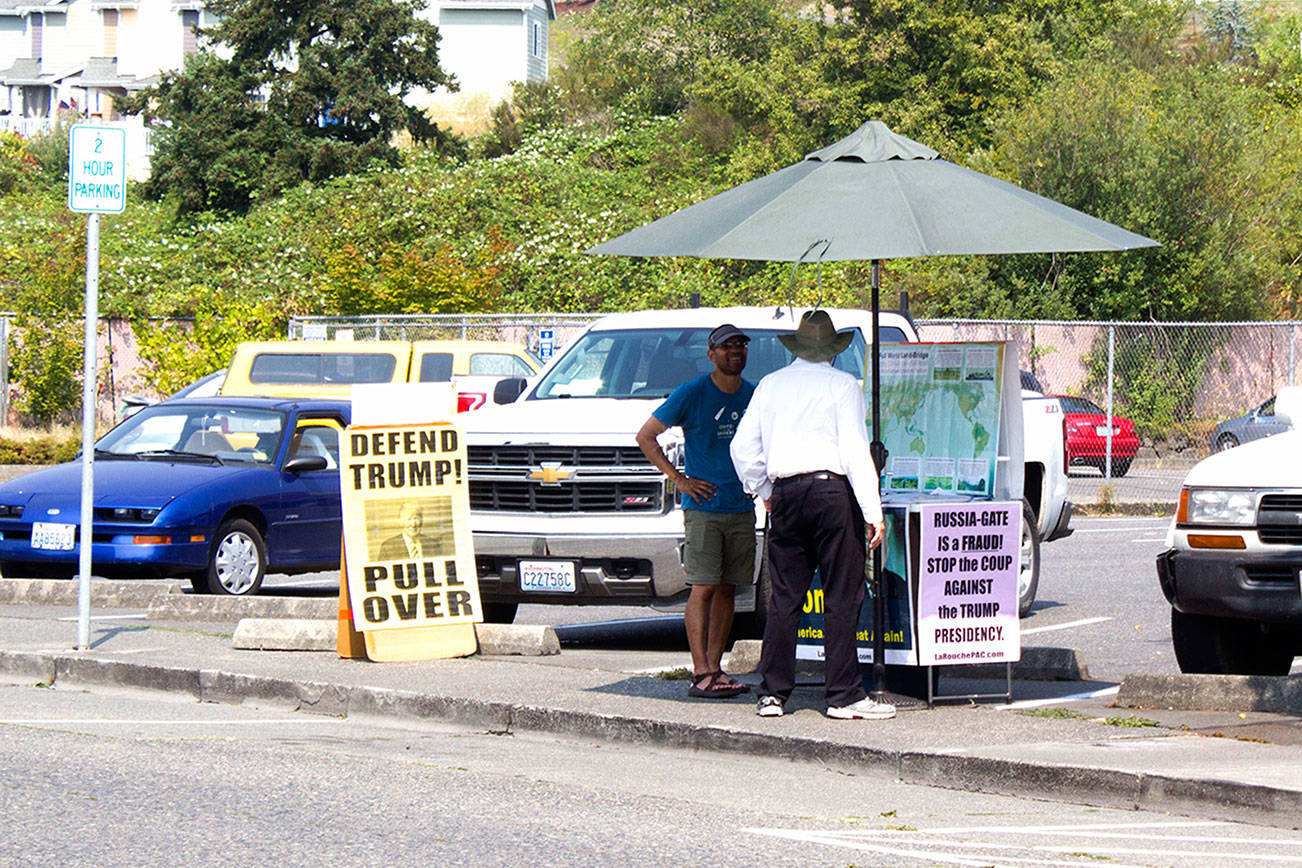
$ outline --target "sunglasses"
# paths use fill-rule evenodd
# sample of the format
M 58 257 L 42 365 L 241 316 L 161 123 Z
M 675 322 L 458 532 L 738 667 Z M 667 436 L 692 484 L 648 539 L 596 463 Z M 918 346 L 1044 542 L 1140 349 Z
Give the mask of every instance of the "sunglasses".
M 740 350 L 748 350 L 748 341 L 732 340 L 720 344 L 716 344 L 711 347 L 713 349 Z

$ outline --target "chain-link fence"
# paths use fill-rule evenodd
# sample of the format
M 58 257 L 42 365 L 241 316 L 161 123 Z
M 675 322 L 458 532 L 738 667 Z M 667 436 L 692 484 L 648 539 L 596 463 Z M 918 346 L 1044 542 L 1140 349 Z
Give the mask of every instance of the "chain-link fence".
M 1296 369 L 1302 323 L 1131 323 L 926 320 L 918 323 L 921 338 L 930 341 L 1008 340 L 1017 346 L 1020 368 L 1035 377 L 1046 395 L 1071 396 L 1061 402 L 1068 415 L 1069 496 L 1074 502 L 1088 506 L 1116 504 L 1174 504 L 1186 472 L 1209 452 L 1277 432 L 1270 400 L 1280 387 L 1297 383 Z M 1112 455 L 1106 454 L 1107 417 L 1113 417 Z
M 1278 431 L 1269 401 L 1280 387 L 1295 383 L 1302 322 L 1279 322 L 1142 324 L 1097 322 L 959 320 L 921 320 L 916 323 L 924 341 L 1009 341 L 1017 347 L 1020 369 L 1030 375 L 1046 395 L 1061 395 L 1068 425 L 1069 497 L 1089 509 L 1114 505 L 1171 507 L 1189 468 L 1212 451 Z M 291 338 L 417 339 L 457 337 L 514 341 L 537 349 L 541 332 L 553 331 L 556 348 L 561 348 L 599 314 L 533 314 L 529 315 L 318 317 L 292 318 L 288 331 Z M 1112 420 L 1113 437 L 1106 437 L 1109 416 Z M 1251 413 L 1265 403 L 1265 412 Z

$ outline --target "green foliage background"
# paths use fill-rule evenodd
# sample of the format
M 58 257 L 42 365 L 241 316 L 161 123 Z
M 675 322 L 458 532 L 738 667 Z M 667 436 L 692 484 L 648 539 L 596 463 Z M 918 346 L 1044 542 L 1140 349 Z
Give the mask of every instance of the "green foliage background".
M 101 314 L 136 319 L 157 390 L 165 392 L 225 363 L 234 342 L 283 334 L 290 314 L 603 311 L 683 305 L 697 291 L 703 304 L 771 303 L 784 296 L 790 268 L 778 263 L 588 257 L 583 249 L 790 162 L 875 118 L 939 150 L 946 159 L 984 171 L 1163 242 L 1162 248 L 1119 254 L 888 261 L 884 286 L 910 292 L 915 315 L 1165 321 L 1297 316 L 1302 288 L 1302 73 L 1295 6 L 1266 4 L 1220 3 L 1174 4 L 1160 0 L 873 0 L 811 4 L 775 0 L 619 0 L 553 24 L 553 72 L 548 84 L 523 86 L 494 112 L 492 129 L 463 149 L 412 145 L 384 159 L 308 174 L 262 158 L 280 143 L 300 141 L 256 114 L 247 118 L 249 140 L 179 142 L 149 184 L 150 200 L 133 188 L 126 213 L 103 220 L 101 236 Z M 52 143 L 0 137 L 0 308 L 41 317 L 79 340 L 80 277 L 84 264 L 84 221 L 66 211 Z M 15 354 L 13 376 L 46 395 L 26 410 L 35 418 L 67 416 L 64 381 L 36 373 L 67 364 L 56 340 L 40 340 Z M 837 263 L 821 270 L 825 304 L 862 307 L 867 302 L 868 264 Z M 214 169 L 249 196 L 247 213 L 233 213 L 186 178 Z M 145 324 L 145 317 L 190 317 L 196 326 L 185 335 Z M 188 97 L 200 113 L 218 112 L 224 98 L 196 91 Z M 801 269 L 796 301 L 819 297 L 812 269 Z

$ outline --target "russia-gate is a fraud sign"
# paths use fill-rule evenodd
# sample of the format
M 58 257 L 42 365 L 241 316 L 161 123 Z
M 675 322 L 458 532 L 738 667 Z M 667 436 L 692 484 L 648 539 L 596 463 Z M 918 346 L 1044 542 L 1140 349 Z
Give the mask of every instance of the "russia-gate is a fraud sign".
M 354 627 L 363 632 L 396 628 L 464 624 L 482 620 L 469 520 L 466 449 L 460 427 L 449 423 L 348 428 L 342 445 L 341 484 L 347 577 Z
M 1011 662 L 1020 659 L 1020 645 L 1017 591 L 1021 511 L 1020 503 L 974 502 L 922 506 L 918 574 L 918 665 L 942 665 L 985 662 Z

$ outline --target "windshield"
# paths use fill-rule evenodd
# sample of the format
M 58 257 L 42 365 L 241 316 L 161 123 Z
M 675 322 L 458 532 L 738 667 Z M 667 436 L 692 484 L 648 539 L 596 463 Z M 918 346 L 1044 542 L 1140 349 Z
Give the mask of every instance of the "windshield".
M 707 356 L 707 336 L 713 327 L 590 331 L 582 336 L 541 380 L 531 399 L 548 399 L 578 397 L 631 398 L 663 398 L 679 385 L 711 370 L 712 366 Z M 764 330 L 746 329 L 750 338 L 748 361 L 742 377 L 753 383 L 765 375 L 789 363 L 793 357 L 778 340 L 778 334 L 790 334 L 789 330 Z M 860 378 L 864 377 L 867 344 L 862 334 L 855 330 L 854 338 L 848 349 L 834 359 L 835 366 Z M 880 330 L 882 343 L 904 342 L 906 336 L 897 328 L 883 326 Z
M 96 457 L 111 459 L 115 457 L 172 460 L 178 457 L 190 457 L 210 461 L 217 458 L 222 463 L 238 462 L 269 464 L 275 459 L 285 427 L 285 414 L 277 411 L 254 408 L 216 405 L 160 403 L 144 409 L 115 427 L 96 443 Z

